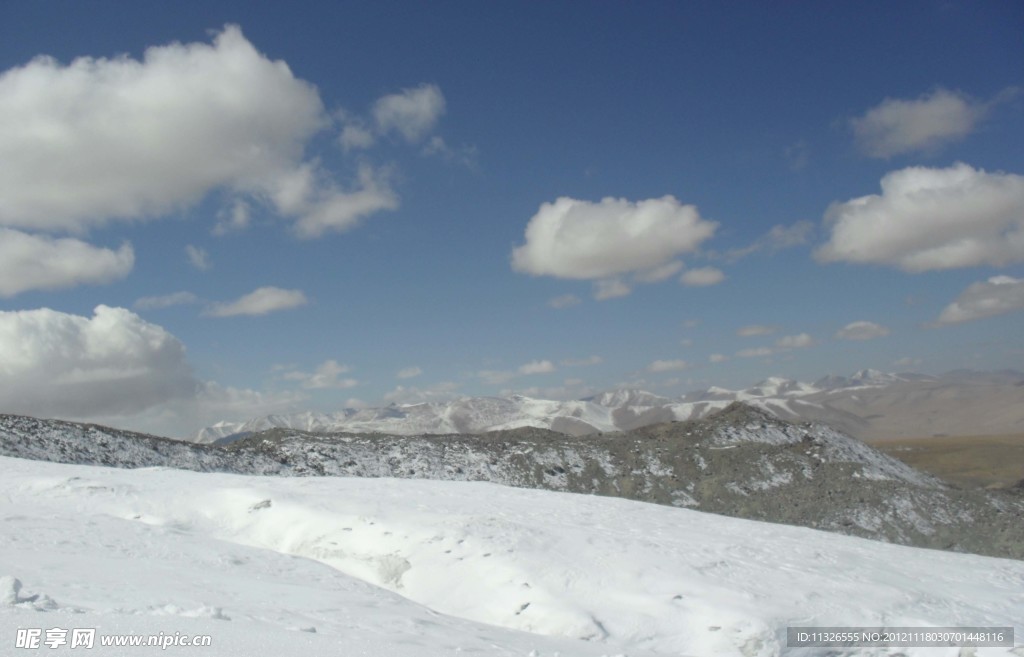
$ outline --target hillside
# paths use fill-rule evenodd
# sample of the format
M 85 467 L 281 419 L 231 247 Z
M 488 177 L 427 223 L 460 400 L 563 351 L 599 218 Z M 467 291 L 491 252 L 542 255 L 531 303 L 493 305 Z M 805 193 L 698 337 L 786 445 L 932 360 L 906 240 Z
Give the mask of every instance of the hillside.
M 1019 648 L 862 648 L 838 650 L 787 647 L 786 627 L 799 625 L 936 626 L 1014 626 L 1018 638 L 1024 630 L 1024 562 L 891 545 L 797 527 L 789 527 L 607 497 L 563 494 L 478 483 L 383 479 L 259 477 L 171 470 L 119 470 L 0 457 L 0 523 L 0 633 L 13 643 L 19 627 L 97 628 L 95 654 L 129 657 L 136 654 L 313 657 L 343 655 L 545 657 L 763 657 L 837 654 L 865 657 L 1018 657 Z M 212 647 L 170 646 L 166 650 L 101 648 L 102 639 L 121 635 L 212 636 Z M 64 648 L 43 652 L 73 655 L 84 651 Z
M 0 415 L 0 454 L 61 462 L 136 468 L 157 466 L 258 475 L 384 477 L 493 482 L 510 486 L 613 496 L 746 518 L 804 526 L 909 545 L 1024 558 L 1024 498 L 1012 491 L 957 490 L 824 425 L 789 423 L 740 403 L 703 421 L 655 424 L 628 432 L 576 437 L 541 429 L 524 428 L 481 434 L 401 436 L 354 434 L 315 434 L 278 428 L 239 440 L 225 447 L 199 445 L 75 424 Z

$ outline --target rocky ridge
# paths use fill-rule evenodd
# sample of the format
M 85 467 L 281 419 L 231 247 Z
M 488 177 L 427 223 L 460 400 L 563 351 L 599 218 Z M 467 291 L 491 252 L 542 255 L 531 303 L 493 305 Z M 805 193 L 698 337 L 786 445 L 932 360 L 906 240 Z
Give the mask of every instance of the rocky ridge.
M 290 429 L 272 429 L 222 446 L 208 446 L 71 423 L 0 415 L 0 454 L 25 458 L 124 467 L 166 467 L 260 475 L 390 477 L 477 481 L 566 492 L 615 496 L 745 518 L 803 526 L 908 545 L 1024 559 L 1024 495 L 1019 491 L 965 490 L 951 487 L 824 425 L 786 422 L 745 404 L 734 404 L 702 421 L 661 423 L 629 431 L 576 437 L 544 429 L 520 428 L 479 434 L 398 436 L 382 434 L 316 434 Z

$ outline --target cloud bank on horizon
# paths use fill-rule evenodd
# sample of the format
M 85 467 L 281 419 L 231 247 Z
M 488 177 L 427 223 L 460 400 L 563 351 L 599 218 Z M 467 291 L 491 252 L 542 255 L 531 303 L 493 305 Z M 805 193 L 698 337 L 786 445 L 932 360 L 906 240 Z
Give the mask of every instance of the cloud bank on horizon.
M 1001 328 L 1024 312 L 1024 178 L 1020 154 L 1004 147 L 1021 136 L 1019 80 L 991 75 L 971 89 L 960 76 L 896 94 L 864 91 L 835 108 L 775 122 L 789 141 L 764 157 L 765 144 L 748 143 L 730 163 L 740 175 L 724 184 L 717 158 L 729 152 L 728 132 L 694 109 L 687 119 L 623 123 L 617 111 L 630 98 L 594 95 L 594 106 L 574 105 L 579 121 L 558 126 L 567 140 L 602 133 L 568 154 L 539 119 L 556 118 L 557 94 L 595 93 L 555 64 L 523 78 L 547 85 L 550 105 L 516 105 L 532 97 L 513 62 L 496 62 L 508 85 L 476 89 L 466 68 L 428 57 L 410 74 L 380 52 L 380 73 L 369 83 L 322 66 L 333 45 L 313 28 L 304 40 L 272 39 L 267 24 L 252 16 L 256 39 L 228 20 L 205 41 L 153 41 L 143 19 L 131 43 L 146 42 L 139 54 L 46 55 L 59 44 L 35 31 L 23 49 L 0 50 L 0 411 L 88 419 L 181 435 L 210 422 L 315 405 L 324 408 L 526 390 L 573 397 L 624 385 L 681 393 L 686 386 L 788 373 L 796 376 L 913 362 L 952 370 L 948 340 L 964 344 L 1001 335 L 978 366 L 1024 364 L 1024 343 Z M 668 54 L 681 44 L 661 40 L 636 16 L 599 16 L 595 20 L 624 20 Z M 748 91 L 706 87 L 718 102 L 745 112 Z M 682 102 L 670 77 L 653 94 L 668 106 Z M 575 177 L 547 167 L 542 160 L 587 163 Z M 355 40 L 374 59 L 373 28 Z M 452 47 L 464 57 L 472 46 L 457 39 Z M 643 67 L 650 53 L 619 64 Z M 786 62 L 783 49 L 764 56 Z M 829 92 L 808 87 L 806 99 Z M 618 134 L 635 143 L 618 149 Z

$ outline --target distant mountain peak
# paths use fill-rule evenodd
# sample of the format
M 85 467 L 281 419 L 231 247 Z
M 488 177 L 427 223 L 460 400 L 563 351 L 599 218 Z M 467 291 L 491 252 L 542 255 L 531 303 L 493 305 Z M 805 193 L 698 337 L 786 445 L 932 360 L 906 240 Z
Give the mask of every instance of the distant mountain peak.
M 941 432 L 960 436 L 975 433 L 1014 433 L 1024 422 L 1024 413 L 1004 412 L 1008 408 L 1024 408 L 1020 372 L 956 372 L 938 377 L 909 373 L 888 373 L 867 367 L 847 376 L 828 375 L 811 384 L 779 376 L 767 377 L 749 388 L 734 390 L 713 386 L 674 399 L 635 387 L 618 388 L 579 400 L 545 400 L 517 394 L 507 397 L 461 397 L 451 400 L 344 410 L 330 414 L 308 412 L 289 415 L 273 415 L 240 422 L 219 422 L 200 431 L 192 440 L 204 444 L 278 427 L 313 432 L 383 433 L 403 435 L 472 433 L 529 427 L 576 435 L 622 431 L 650 424 L 699 419 L 739 401 L 780 419 L 826 423 L 854 436 L 891 437 Z M 956 395 L 956 388 L 1000 390 L 982 401 L 976 394 L 963 398 L 968 407 L 951 405 L 946 397 L 933 397 L 941 387 L 943 395 Z M 924 416 L 920 404 L 933 404 Z M 951 424 L 961 427 L 952 434 Z
M 599 405 L 607 407 L 618 407 L 626 405 L 643 406 L 653 406 L 671 402 L 671 399 L 637 388 L 623 388 L 610 391 L 588 398 L 582 401 L 591 401 Z
M 782 377 L 775 376 L 771 376 L 764 379 L 755 385 L 761 386 L 768 385 L 784 385 L 793 384 L 798 382 L 794 380 Z
M 814 382 L 814 387 L 824 390 L 833 390 L 852 387 L 877 386 L 884 386 L 901 381 L 919 379 L 922 375 L 888 373 L 872 368 L 867 368 L 856 371 L 849 376 L 834 375 L 830 374 Z
M 757 423 L 786 424 L 775 415 L 759 407 L 739 401 L 734 401 L 724 408 L 714 413 L 709 417 L 719 423 L 726 423 L 738 425 L 744 424 Z

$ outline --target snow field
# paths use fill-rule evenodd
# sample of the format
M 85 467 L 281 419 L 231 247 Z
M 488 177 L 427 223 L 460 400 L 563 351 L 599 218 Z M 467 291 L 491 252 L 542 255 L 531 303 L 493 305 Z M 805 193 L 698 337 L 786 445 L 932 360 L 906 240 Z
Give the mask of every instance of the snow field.
M 822 654 L 821 649 L 786 649 L 786 626 L 932 626 L 1015 625 L 1019 644 L 1024 634 L 1024 562 L 895 546 L 801 528 L 768 524 L 622 500 L 461 482 L 379 479 L 249 477 L 156 469 L 121 470 L 2 459 L 5 475 L 0 484 L 0 574 L 20 578 L 24 591 L 46 593 L 58 607 L 44 612 L 26 603 L 0 604 L 0 642 L 13 641 L 14 627 L 65 616 L 134 629 L 209 628 L 218 655 L 267 639 L 285 655 L 328 654 L 342 645 L 346 654 L 423 655 L 478 651 L 490 655 L 695 655 L 765 656 Z M 848 655 L 960 656 L 959 649 L 902 648 L 849 651 Z M 1004 648 L 981 648 L 976 656 L 1019 654 Z

